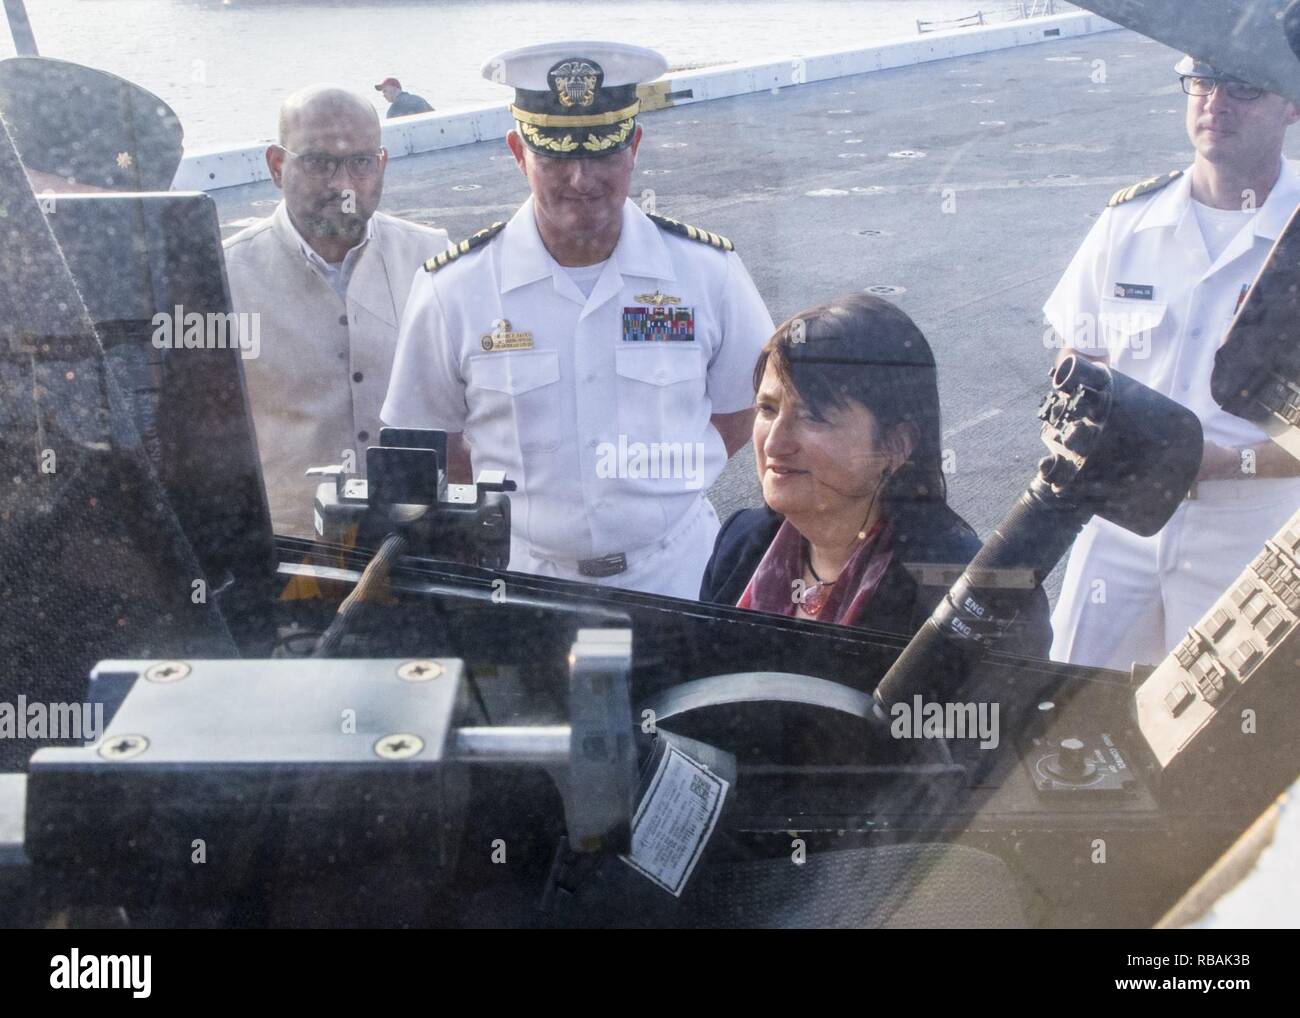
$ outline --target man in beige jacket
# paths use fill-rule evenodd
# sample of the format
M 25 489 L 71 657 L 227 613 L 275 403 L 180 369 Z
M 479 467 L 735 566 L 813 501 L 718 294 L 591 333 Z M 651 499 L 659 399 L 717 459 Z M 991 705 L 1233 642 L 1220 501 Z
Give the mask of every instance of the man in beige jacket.
M 273 215 L 227 240 L 225 254 L 234 311 L 252 313 L 248 327 L 258 329 L 257 356 L 245 362 L 246 377 L 275 532 L 308 537 L 314 533 L 313 496 L 316 482 L 304 474 L 309 466 L 340 464 L 361 475 L 364 471 L 366 445 L 378 444 L 381 409 L 391 371 L 397 335 L 413 277 L 424 261 L 447 247 L 447 232 L 378 213 L 387 158 L 376 113 L 371 103 L 340 89 L 313 86 L 287 97 L 280 112 L 279 141 L 265 151 L 271 177 L 284 194 Z

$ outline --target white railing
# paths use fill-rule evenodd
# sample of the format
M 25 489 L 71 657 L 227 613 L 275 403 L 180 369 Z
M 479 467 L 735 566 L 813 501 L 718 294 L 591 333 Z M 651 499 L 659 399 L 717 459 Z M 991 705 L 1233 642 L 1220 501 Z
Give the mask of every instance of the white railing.
M 987 54 L 1042 42 L 1117 30 L 1121 27 L 1089 12 L 1071 12 L 1049 19 L 1013 20 L 962 31 L 939 33 L 930 38 L 898 39 L 873 45 L 671 73 L 653 86 L 662 94 L 676 96 L 671 105 L 703 102 L 756 93 L 782 93 L 792 87 L 977 54 Z M 504 102 L 492 102 L 455 110 L 447 110 L 384 121 L 383 141 L 392 158 L 437 151 L 479 142 L 499 143 L 515 125 Z M 264 141 L 186 151 L 172 187 L 177 190 L 218 190 L 268 179 Z
M 929 32 L 960 28 L 986 25 L 985 16 L 982 11 L 978 11 L 973 14 L 953 19 L 924 21 L 919 19 L 916 21 L 918 34 Z
M 987 25 L 992 23 L 1048 16 L 1074 9 L 1073 5 L 1053 0 L 1020 0 L 1014 3 L 978 10 L 972 14 L 947 20 L 916 20 L 918 34 L 930 32 Z

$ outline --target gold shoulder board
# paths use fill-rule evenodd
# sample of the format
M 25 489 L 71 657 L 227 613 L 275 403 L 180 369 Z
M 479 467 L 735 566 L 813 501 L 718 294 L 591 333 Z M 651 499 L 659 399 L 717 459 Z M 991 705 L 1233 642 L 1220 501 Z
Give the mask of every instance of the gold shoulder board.
M 1114 207 L 1161 189 L 1168 185 L 1182 176 L 1182 170 L 1175 170 L 1165 174 L 1151 177 L 1116 192 L 1109 200 L 1108 207 Z
M 484 229 L 479 231 L 450 248 L 425 261 L 423 266 L 425 270 L 432 273 L 444 267 L 468 252 L 485 244 L 498 234 L 507 224 L 503 222 L 497 222 Z
M 734 251 L 734 246 L 730 240 L 717 234 L 677 221 L 668 217 L 647 213 L 647 217 L 662 229 L 699 242 L 706 243 L 723 251 Z

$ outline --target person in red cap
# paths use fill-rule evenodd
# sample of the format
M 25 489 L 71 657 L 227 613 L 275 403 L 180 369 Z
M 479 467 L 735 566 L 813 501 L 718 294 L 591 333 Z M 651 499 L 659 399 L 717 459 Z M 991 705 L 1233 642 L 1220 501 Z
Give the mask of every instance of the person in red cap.
M 403 90 L 398 79 L 390 76 L 374 86 L 375 90 L 382 93 L 386 101 L 390 103 L 386 118 L 392 118 L 432 112 L 434 108 L 423 98 Z

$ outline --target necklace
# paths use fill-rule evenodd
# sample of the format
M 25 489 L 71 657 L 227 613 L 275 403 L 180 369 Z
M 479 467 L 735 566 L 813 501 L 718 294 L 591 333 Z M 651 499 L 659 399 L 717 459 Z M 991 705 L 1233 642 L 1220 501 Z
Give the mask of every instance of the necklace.
M 804 541 L 804 558 L 808 572 L 815 582 L 805 590 L 801 602 L 801 606 L 804 612 L 813 619 L 817 619 L 825 608 L 835 585 L 852 559 L 852 553 L 845 562 L 836 578 L 831 580 L 823 580 L 813 566 L 811 543 Z M 857 539 L 859 543 L 866 540 L 869 534 L 864 521 L 863 529 L 858 532 Z M 874 543 L 867 564 L 869 564 L 875 553 Z M 878 522 L 869 532 L 874 533 L 879 526 Z
M 834 580 L 823 581 L 817 573 L 812 563 L 811 543 L 805 540 L 804 551 L 807 568 L 815 583 L 805 591 L 801 600 L 801 606 L 804 612 L 813 619 L 818 619 L 824 609 L 836 583 L 852 558 L 852 553 L 845 561 L 838 576 Z M 871 498 L 866 515 L 861 528 L 857 534 L 857 543 L 864 542 L 868 536 L 867 525 L 881 488 L 888 479 L 892 471 L 886 470 L 882 475 Z M 876 552 L 874 543 L 867 565 Z
M 823 581 L 816 571 L 812 563 L 811 547 L 806 546 L 806 563 L 808 571 L 816 582 L 803 593 L 802 608 L 811 617 L 818 618 L 825 606 L 835 584 L 838 580 L 838 575 L 835 580 Z

